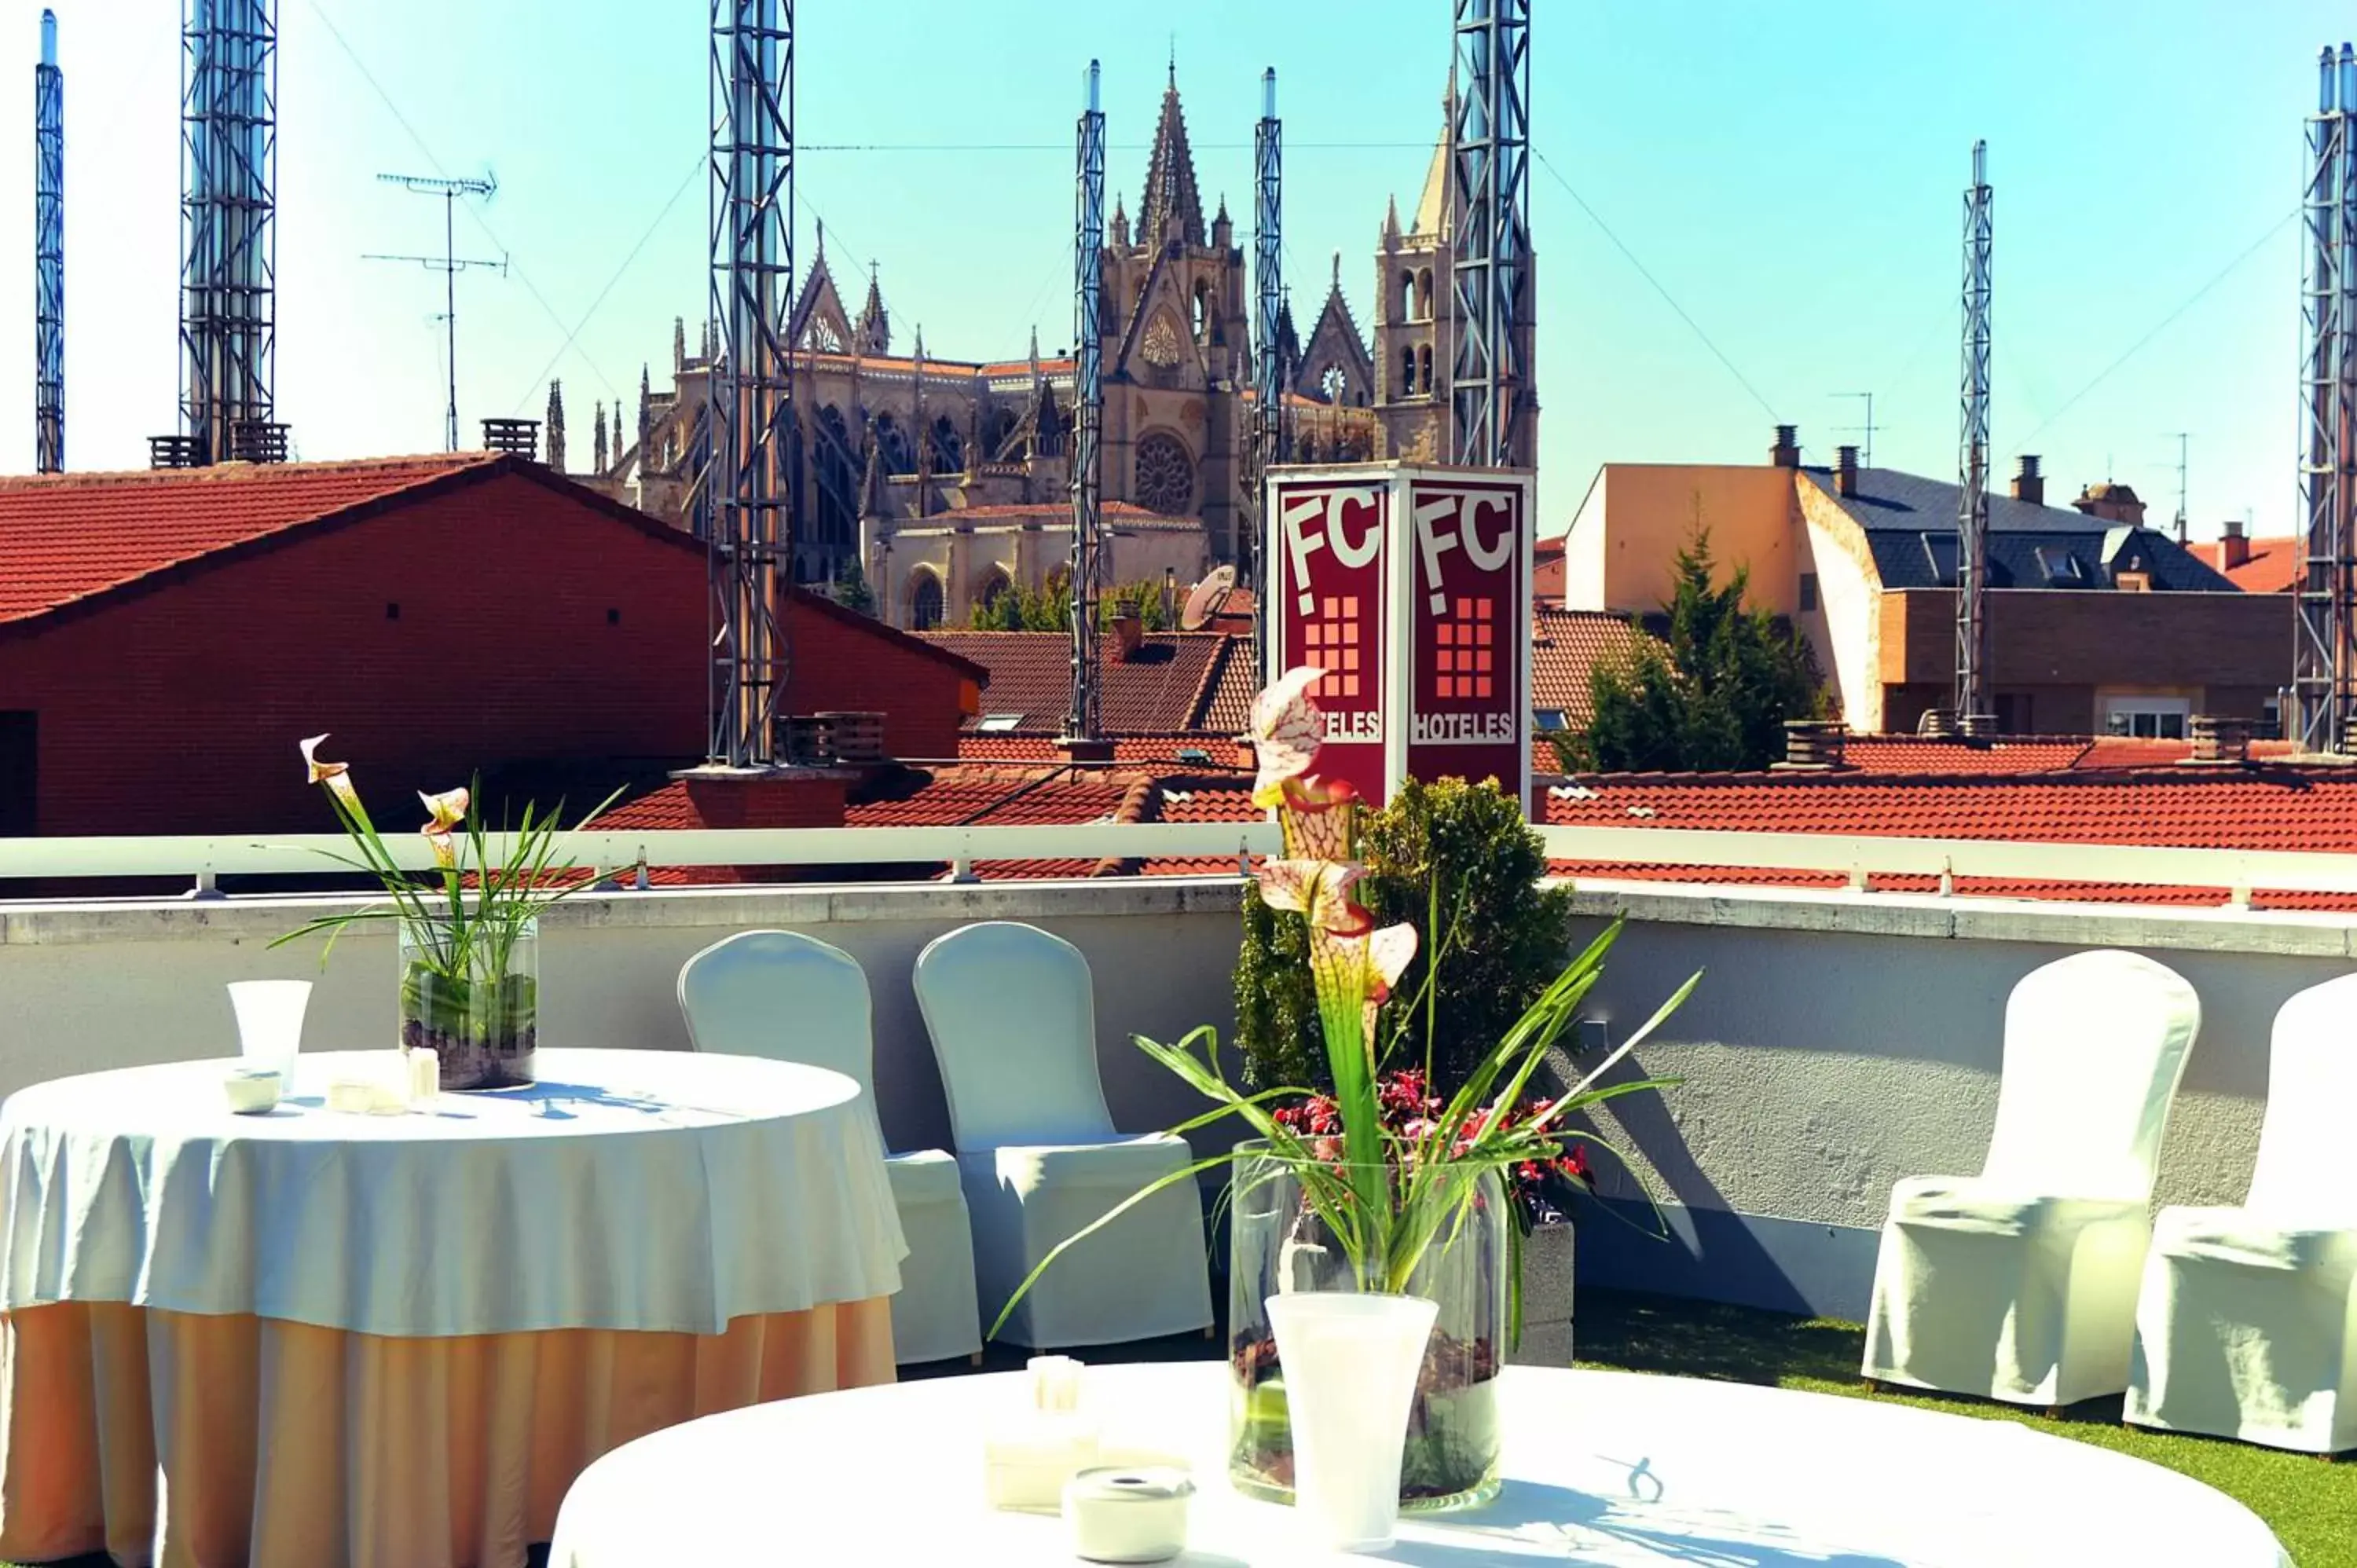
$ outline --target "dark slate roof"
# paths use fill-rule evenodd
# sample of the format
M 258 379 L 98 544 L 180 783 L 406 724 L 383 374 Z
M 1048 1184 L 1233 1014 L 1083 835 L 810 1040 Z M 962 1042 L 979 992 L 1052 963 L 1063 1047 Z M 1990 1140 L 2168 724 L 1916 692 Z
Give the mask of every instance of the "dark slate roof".
M 2114 570 L 2146 570 L 2158 591 L 2238 592 L 2230 580 L 2171 539 L 2149 527 L 2131 529 L 2066 508 L 2033 505 L 1995 490 L 1989 495 L 1989 585 L 1997 588 L 2112 588 Z M 1884 588 L 1953 587 L 1955 525 L 1960 486 L 1888 469 L 1861 469 L 1857 496 L 1840 497 L 1829 469 L 1808 468 L 1802 474 L 1865 530 Z

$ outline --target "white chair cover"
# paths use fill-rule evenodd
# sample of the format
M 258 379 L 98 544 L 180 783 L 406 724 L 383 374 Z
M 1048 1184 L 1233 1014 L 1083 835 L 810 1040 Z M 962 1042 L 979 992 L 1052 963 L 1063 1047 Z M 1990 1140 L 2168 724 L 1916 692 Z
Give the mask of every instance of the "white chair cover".
M 1186 1169 L 1192 1158 L 1185 1140 L 1164 1133 L 1125 1137 L 1115 1130 L 1102 1093 L 1091 970 L 1077 948 L 1046 932 L 1017 923 L 988 922 L 950 932 L 926 947 L 915 965 L 915 988 L 943 1079 L 964 1190 L 974 1219 L 981 1300 L 992 1316 L 1053 1248 L 1157 1180 Z M 1181 1178 L 1058 1259 L 1018 1304 L 1003 1336 L 1025 1347 L 1062 1348 L 1120 1342 L 1201 1329 L 1212 1323 L 1200 1199 L 1195 1181 Z
M 2349 1176 L 2349 1129 L 2357 1115 L 2357 979 L 2350 974 L 2301 992 L 2283 1004 L 2273 1026 L 2268 1100 L 2252 1185 L 2243 1208 L 2165 1208 L 2158 1218 L 2137 1307 L 2135 1355 L 2125 1417 L 2136 1424 L 2233 1438 L 2298 1451 L 2333 1453 L 2357 1448 L 2357 1185 Z
M 791 1060 L 838 1070 L 860 1083 L 870 1115 L 875 1114 L 871 996 L 862 967 L 845 952 L 802 934 L 757 929 L 727 938 L 693 956 L 680 971 L 678 995 L 693 1044 L 698 1050 Z M 982 1346 L 971 1228 L 953 1159 L 943 1151 L 930 1150 L 887 1156 L 887 1172 L 909 1251 L 891 1307 L 896 1361 L 903 1365 L 977 1354 Z
M 2018 983 L 2006 1006 L 2001 1083 L 1994 1134 L 1979 1177 L 1909 1177 L 1897 1184 L 1881 1237 L 1862 1373 L 1873 1379 L 2033 1405 L 2057 1406 L 2126 1389 L 2136 1286 L 2151 1232 L 2148 1204 L 2168 1113 L 2200 1020 L 2199 1000 L 2185 980 L 2156 961 L 2129 952 L 2095 950 L 2044 965 Z

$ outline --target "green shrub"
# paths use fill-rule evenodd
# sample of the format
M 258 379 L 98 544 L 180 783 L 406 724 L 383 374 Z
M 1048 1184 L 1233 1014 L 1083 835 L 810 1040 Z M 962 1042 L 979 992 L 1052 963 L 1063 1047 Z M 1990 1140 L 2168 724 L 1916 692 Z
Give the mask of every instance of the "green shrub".
M 1361 901 L 1381 925 L 1404 920 L 1418 929 L 1420 951 L 1383 1010 L 1378 1031 L 1393 1066 L 1423 1065 L 1429 1029 L 1433 1071 L 1441 1092 L 1452 1091 L 1564 968 L 1569 955 L 1569 889 L 1539 886 L 1544 869 L 1544 847 L 1515 800 L 1491 781 L 1474 784 L 1453 779 L 1428 785 L 1409 780 L 1384 808 L 1363 818 L 1358 854 L 1368 868 Z M 1324 1090 L 1324 1048 L 1308 973 L 1307 926 L 1300 915 L 1271 910 L 1248 887 L 1236 981 L 1237 1036 L 1249 1082 L 1261 1087 L 1289 1084 Z M 1440 956 L 1437 980 L 1426 995 L 1425 977 L 1437 947 Z

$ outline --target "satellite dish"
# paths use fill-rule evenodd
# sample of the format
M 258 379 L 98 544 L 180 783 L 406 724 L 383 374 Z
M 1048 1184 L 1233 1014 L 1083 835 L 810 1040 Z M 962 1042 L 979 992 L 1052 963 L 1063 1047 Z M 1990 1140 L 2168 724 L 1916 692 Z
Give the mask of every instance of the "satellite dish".
M 1179 627 L 1182 631 L 1200 631 L 1206 626 L 1235 585 L 1235 571 L 1232 565 L 1222 565 L 1208 574 L 1190 592 L 1180 617 Z

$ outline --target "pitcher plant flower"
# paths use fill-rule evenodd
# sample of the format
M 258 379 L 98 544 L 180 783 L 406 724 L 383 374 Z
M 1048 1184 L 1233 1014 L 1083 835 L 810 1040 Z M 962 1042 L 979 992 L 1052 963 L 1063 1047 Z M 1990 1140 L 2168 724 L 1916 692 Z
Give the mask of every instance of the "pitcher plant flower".
M 1283 830 L 1284 854 L 1265 858 L 1254 873 L 1262 903 L 1303 917 L 1329 1091 L 1286 1085 L 1249 1092 L 1228 1081 L 1212 1026 L 1199 1027 L 1172 1046 L 1136 1036 L 1135 1045 L 1213 1104 L 1171 1132 L 1182 1134 L 1234 1116 L 1261 1140 L 1259 1154 L 1297 1176 L 1306 1199 L 1343 1249 L 1361 1289 L 1404 1294 L 1426 1253 L 1452 1235 L 1491 1176 L 1527 1187 L 1544 1179 L 1584 1189 L 1590 1179 L 1585 1146 L 1603 1140 L 1566 1122 L 1609 1097 L 1667 1087 L 1667 1079 L 1606 1080 L 1695 987 L 1697 972 L 1577 1084 L 1552 1097 L 1531 1096 L 1532 1079 L 1576 1018 L 1623 925 L 1617 920 L 1577 956 L 1449 1095 L 1433 1090 L 1429 1058 L 1419 1070 L 1388 1062 L 1401 1030 L 1382 1033 L 1387 1005 L 1436 1005 L 1433 976 L 1447 943 L 1435 940 L 1415 995 L 1395 994 L 1424 943 L 1413 923 L 1381 927 L 1354 896 L 1367 871 L 1354 857 L 1361 802 L 1348 780 L 1320 772 L 1326 722 L 1311 694 L 1326 671 L 1308 665 L 1289 671 L 1254 700 L 1247 740 L 1255 752 L 1254 803 L 1274 809 Z M 1238 1162 L 1232 1151 L 1199 1160 L 1134 1195 L 1052 1250 L 1007 1301 L 991 1332 L 995 1335 L 1032 1284 L 1064 1251 L 1163 1188 Z M 1507 1271 L 1512 1319 L 1519 1330 L 1519 1266 Z

